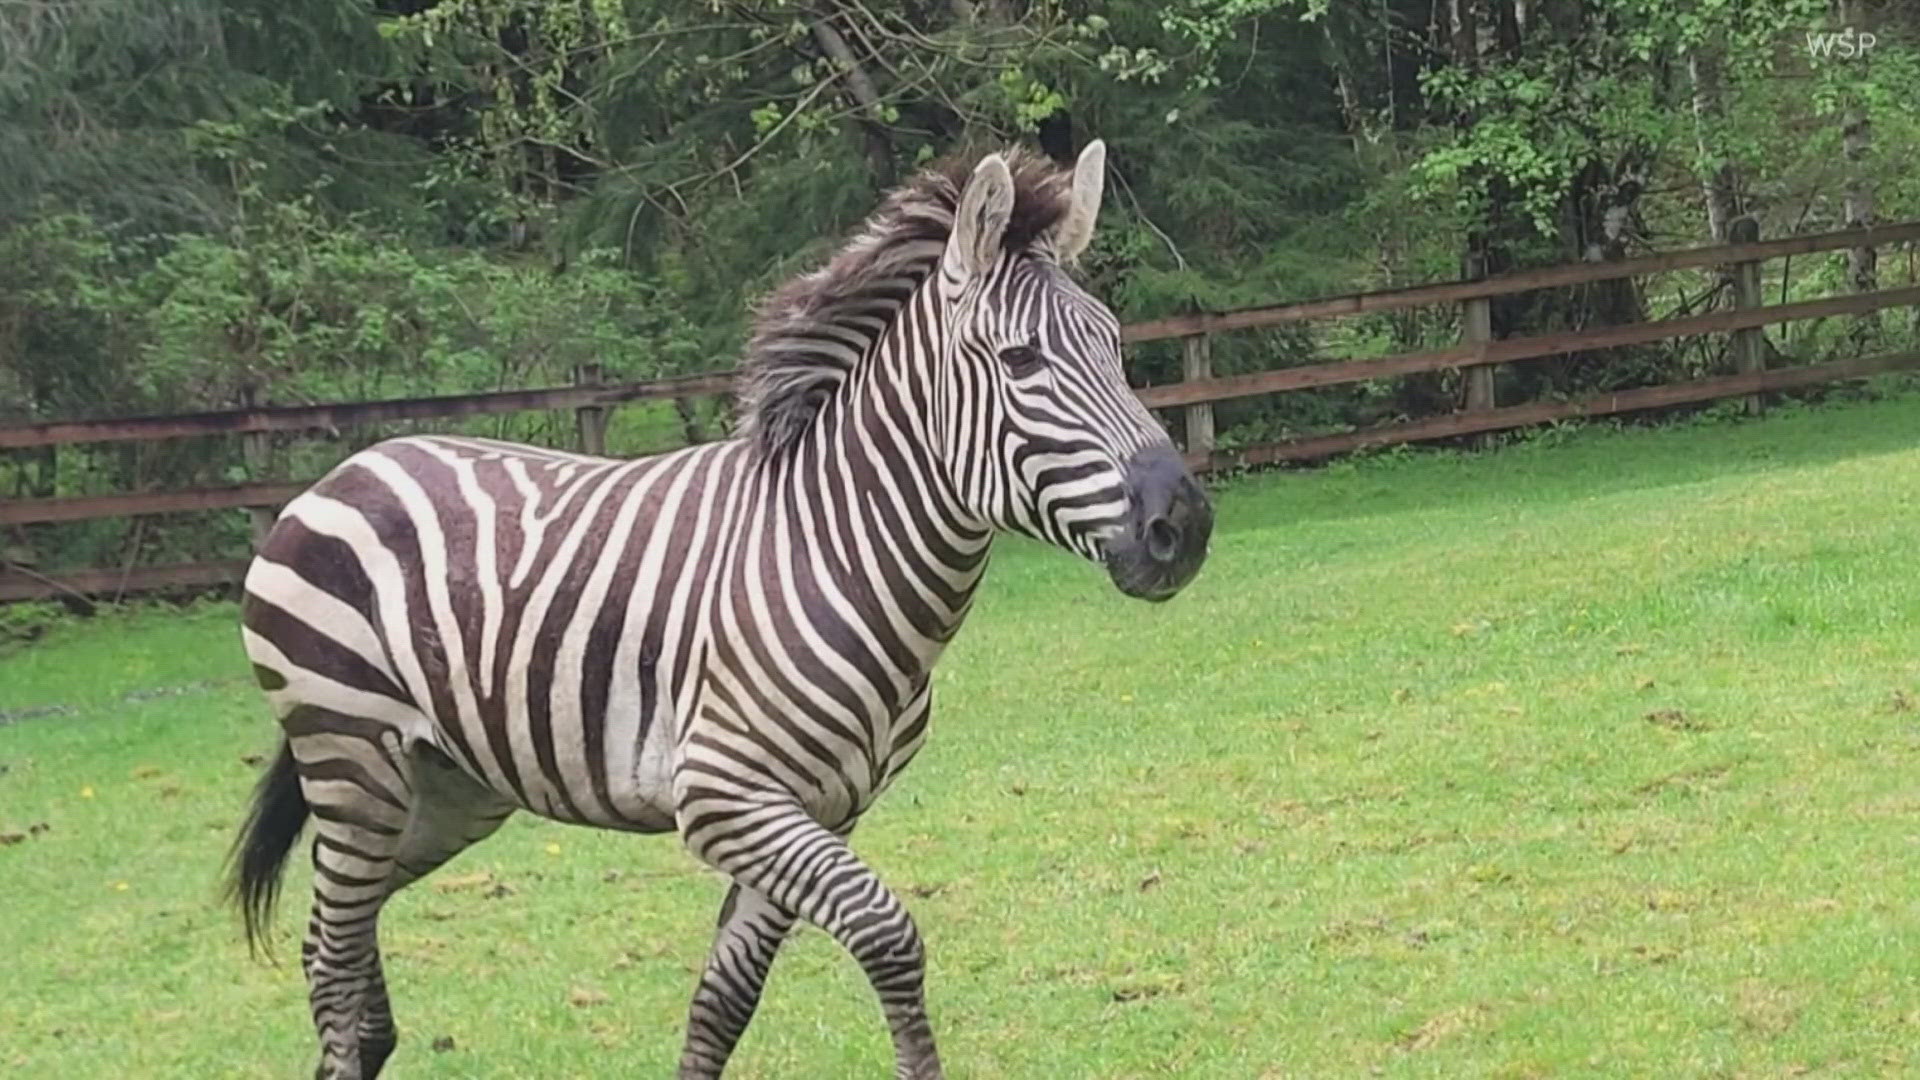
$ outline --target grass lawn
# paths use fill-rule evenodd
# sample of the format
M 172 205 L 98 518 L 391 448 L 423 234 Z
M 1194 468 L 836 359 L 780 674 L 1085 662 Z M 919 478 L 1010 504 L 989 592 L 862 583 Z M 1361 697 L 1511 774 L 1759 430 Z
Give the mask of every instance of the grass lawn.
M 929 942 L 931 1009 L 954 1078 L 1131 1077 L 1915 1075 L 1920 1064 L 1920 397 L 1911 395 L 1737 423 L 1567 434 L 1480 456 L 1410 454 L 1225 484 L 1211 563 L 1187 593 L 1164 607 L 1125 601 L 1095 569 L 1024 543 L 1005 544 L 973 621 L 942 667 L 932 743 L 856 835 L 856 845 L 910 903 Z M 290 873 L 276 967 L 250 961 L 215 893 L 219 866 L 272 728 L 246 676 L 230 606 L 69 626 L 0 662 L 0 847 L 0 1073 L 36 1077 L 307 1076 L 315 1054 L 296 960 L 307 872 Z M 403 1040 L 392 1073 L 403 1078 L 668 1076 L 722 886 L 670 841 L 571 829 L 523 817 L 389 908 L 384 942 Z M 855 965 L 815 930 L 785 950 L 731 1076 L 877 1078 L 891 1069 L 882 1021 Z

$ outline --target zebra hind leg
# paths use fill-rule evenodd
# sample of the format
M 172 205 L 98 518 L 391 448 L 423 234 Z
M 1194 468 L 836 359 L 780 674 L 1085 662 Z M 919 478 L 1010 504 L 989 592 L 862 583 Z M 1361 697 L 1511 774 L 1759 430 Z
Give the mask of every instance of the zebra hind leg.
M 747 889 L 759 892 L 771 903 L 823 928 L 855 957 L 878 996 L 895 1045 L 897 1080 L 939 1080 L 943 1077 L 924 1000 L 924 943 L 904 905 L 853 852 L 843 837 L 815 822 L 799 805 L 697 797 L 682 803 L 681 824 L 688 849 Z
M 387 725 L 303 707 L 284 719 L 305 796 L 314 814 L 312 909 L 302 953 L 314 1024 L 322 1047 L 315 1080 L 371 1080 L 392 1050 L 390 1014 L 386 1008 L 377 937 L 377 917 L 390 891 L 390 879 L 411 807 L 411 782 L 397 749 L 397 737 Z
M 755 891 L 732 884 L 721 907 L 715 937 L 689 1011 L 688 1028 L 678 1072 L 679 1080 L 713 1080 L 720 1077 L 727 1061 L 753 1015 L 777 950 L 794 925 L 796 916 Z
M 516 808 L 466 775 L 442 752 L 427 743 L 416 743 L 407 754 L 414 795 L 389 880 L 388 897 L 432 872 L 466 848 L 494 833 Z M 376 964 L 358 1027 L 364 1077 L 375 1078 L 399 1041 L 380 964 Z
M 321 1054 L 317 1080 L 374 1080 L 398 1043 L 378 945 L 377 920 L 387 898 L 497 828 L 510 811 L 430 748 L 402 749 L 400 735 L 387 724 L 305 708 L 284 720 L 296 758 L 303 792 L 314 813 L 314 900 L 302 957 Z

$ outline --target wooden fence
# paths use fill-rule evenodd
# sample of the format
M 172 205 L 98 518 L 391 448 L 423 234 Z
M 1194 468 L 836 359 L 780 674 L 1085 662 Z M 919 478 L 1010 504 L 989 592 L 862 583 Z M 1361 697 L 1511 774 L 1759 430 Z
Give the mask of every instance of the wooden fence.
M 1736 242 L 1609 262 L 1566 265 L 1489 278 L 1340 296 L 1223 312 L 1201 312 L 1133 323 L 1122 330 L 1125 341 L 1183 340 L 1183 381 L 1137 391 L 1148 407 L 1184 409 L 1188 462 L 1203 471 L 1318 459 L 1358 449 L 1502 430 L 1545 422 L 1739 397 L 1757 407 L 1759 394 L 1920 367 L 1920 352 L 1903 352 L 1825 363 L 1768 369 L 1761 327 L 1797 320 L 1862 314 L 1894 307 L 1920 306 L 1920 285 L 1775 305 L 1762 303 L 1758 266 L 1771 258 L 1920 240 L 1920 221 L 1758 242 L 1750 219 L 1736 222 Z M 575 410 L 579 448 L 603 453 L 608 410 L 626 403 L 727 393 L 734 385 L 731 371 L 633 383 L 604 383 L 597 368 L 586 366 L 571 386 L 369 402 L 241 408 L 179 415 L 56 421 L 0 427 L 0 449 L 241 434 L 249 461 L 263 459 L 268 433 L 326 431 L 355 425 L 550 410 Z M 1222 451 L 1216 447 L 1212 404 L 1245 397 L 1453 369 L 1463 372 L 1465 407 L 1450 414 L 1354 431 Z M 1724 267 L 1733 283 L 1733 307 L 1715 313 L 1511 339 L 1495 339 L 1490 330 L 1490 301 L 1495 297 L 1676 270 Z M 1451 347 L 1370 359 L 1340 360 L 1219 378 L 1211 370 L 1212 335 L 1328 318 L 1432 305 L 1459 305 L 1460 341 Z M 1574 399 L 1499 406 L 1494 399 L 1494 369 L 1500 364 L 1696 335 L 1728 333 L 1736 372 L 1730 375 Z M 255 515 L 256 530 L 309 481 L 252 483 L 184 490 L 0 502 L 0 527 L 212 509 L 245 509 Z M 246 563 L 231 562 L 59 571 L 56 577 L 0 563 L 0 602 L 64 594 L 118 593 L 238 582 Z

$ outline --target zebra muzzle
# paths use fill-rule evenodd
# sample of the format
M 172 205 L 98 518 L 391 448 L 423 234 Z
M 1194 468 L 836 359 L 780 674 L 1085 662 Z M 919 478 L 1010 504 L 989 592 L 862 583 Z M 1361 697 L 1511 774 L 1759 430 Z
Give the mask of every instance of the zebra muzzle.
M 1129 596 L 1156 601 L 1168 600 L 1192 580 L 1205 560 L 1214 517 L 1205 493 L 1170 443 L 1141 450 L 1128 464 L 1126 485 L 1129 497 L 1129 517 L 1124 531 L 1105 545 L 1105 564 L 1116 587 Z

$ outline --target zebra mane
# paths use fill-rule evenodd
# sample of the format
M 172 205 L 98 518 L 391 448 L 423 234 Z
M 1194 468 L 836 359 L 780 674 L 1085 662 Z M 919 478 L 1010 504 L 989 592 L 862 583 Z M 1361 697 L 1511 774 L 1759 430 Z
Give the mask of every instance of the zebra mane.
M 823 266 L 787 282 L 756 305 L 752 331 L 742 363 L 738 435 L 751 440 L 762 457 L 772 456 L 793 445 L 941 259 L 963 188 L 983 154 L 949 158 L 895 189 Z M 1002 245 L 1013 252 L 1030 247 L 1066 216 L 1073 174 L 1042 155 L 1017 149 L 1002 152 L 1014 181 L 1015 203 Z

